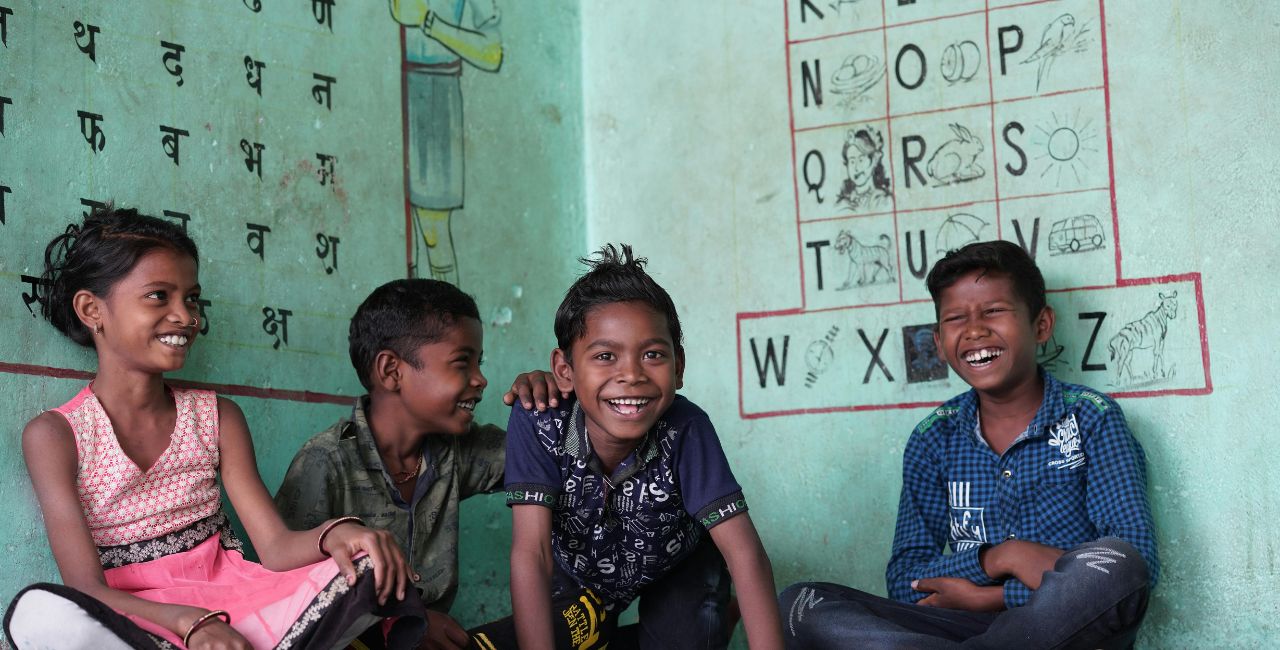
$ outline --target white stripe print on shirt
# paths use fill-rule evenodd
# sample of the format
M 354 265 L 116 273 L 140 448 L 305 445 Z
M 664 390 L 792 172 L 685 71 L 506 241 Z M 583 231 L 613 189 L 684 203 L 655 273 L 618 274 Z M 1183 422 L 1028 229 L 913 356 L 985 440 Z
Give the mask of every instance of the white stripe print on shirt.
M 953 551 L 958 552 L 975 548 L 986 542 L 986 530 L 983 520 L 983 508 L 970 506 L 971 489 L 972 483 L 967 481 L 954 481 L 948 483 L 950 514 L 950 529 Z

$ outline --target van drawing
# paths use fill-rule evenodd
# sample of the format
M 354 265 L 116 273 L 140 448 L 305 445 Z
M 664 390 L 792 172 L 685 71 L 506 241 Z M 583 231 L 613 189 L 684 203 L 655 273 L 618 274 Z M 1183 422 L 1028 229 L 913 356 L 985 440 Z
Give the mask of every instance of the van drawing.
M 1048 245 L 1053 254 L 1058 254 L 1066 252 L 1078 252 L 1101 248 L 1104 241 L 1103 228 L 1098 219 L 1092 214 L 1083 214 L 1054 222 L 1049 235 Z

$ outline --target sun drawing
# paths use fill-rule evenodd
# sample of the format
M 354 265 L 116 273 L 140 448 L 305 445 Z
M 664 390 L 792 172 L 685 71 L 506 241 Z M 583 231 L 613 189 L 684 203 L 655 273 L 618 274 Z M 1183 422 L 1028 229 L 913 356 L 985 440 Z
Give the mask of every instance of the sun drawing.
M 1074 175 L 1076 183 L 1083 183 L 1082 172 L 1088 170 L 1088 165 L 1081 157 L 1081 152 L 1098 152 L 1097 147 L 1092 143 L 1098 137 L 1090 119 L 1081 121 L 1078 108 L 1075 114 L 1069 118 L 1065 115 L 1060 118 L 1056 112 L 1052 114 L 1052 125 L 1035 127 L 1039 133 L 1033 140 L 1033 144 L 1041 148 L 1041 153 L 1035 156 L 1036 161 L 1045 160 L 1046 164 L 1039 177 L 1044 178 L 1052 172 L 1054 183 L 1060 187 L 1064 173 L 1068 170 Z

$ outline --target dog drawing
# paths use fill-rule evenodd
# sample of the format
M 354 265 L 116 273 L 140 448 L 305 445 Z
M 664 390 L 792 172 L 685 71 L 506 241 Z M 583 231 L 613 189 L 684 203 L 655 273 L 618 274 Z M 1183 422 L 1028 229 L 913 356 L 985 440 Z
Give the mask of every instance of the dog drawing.
M 846 290 L 856 286 L 863 286 L 880 282 L 893 282 L 894 269 L 890 256 L 889 247 L 893 241 L 888 235 L 882 234 L 879 239 L 880 244 L 868 245 L 860 242 L 848 231 L 842 230 L 838 233 L 834 247 L 837 253 L 848 257 L 849 263 L 845 281 L 837 290 Z M 857 271 L 855 284 L 855 270 Z

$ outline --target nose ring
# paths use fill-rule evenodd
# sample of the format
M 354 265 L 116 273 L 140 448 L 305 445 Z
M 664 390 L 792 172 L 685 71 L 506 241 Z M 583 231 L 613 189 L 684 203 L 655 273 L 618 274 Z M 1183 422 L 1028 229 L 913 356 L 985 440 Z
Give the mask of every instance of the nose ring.
M 199 324 L 199 320 L 198 316 L 193 316 L 193 319 L 190 325 L 193 328 L 198 328 Z

